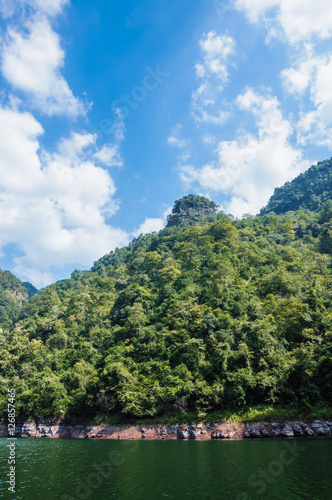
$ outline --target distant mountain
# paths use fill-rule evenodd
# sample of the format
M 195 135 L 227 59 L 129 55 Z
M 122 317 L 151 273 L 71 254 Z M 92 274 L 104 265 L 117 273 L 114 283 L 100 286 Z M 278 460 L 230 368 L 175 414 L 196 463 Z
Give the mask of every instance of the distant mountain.
M 290 182 L 288 182 L 281 187 L 276 188 L 266 207 L 262 208 L 260 215 L 263 215 L 272 212 L 280 214 L 301 209 L 307 209 L 313 211 L 317 211 L 322 210 L 325 202 L 332 199 L 332 159 L 326 160 L 310 167 L 307 171 L 301 174 Z

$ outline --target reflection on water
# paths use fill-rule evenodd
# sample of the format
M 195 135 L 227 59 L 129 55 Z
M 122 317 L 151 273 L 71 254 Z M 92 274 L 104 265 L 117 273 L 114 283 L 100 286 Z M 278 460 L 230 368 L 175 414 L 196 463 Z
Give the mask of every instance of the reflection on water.
M 48 500 L 152 500 L 170 498 L 181 500 L 185 499 L 210 500 L 304 500 L 330 500 L 332 490 L 331 475 L 332 439 L 292 440 L 214 441 L 152 441 L 75 440 L 17 439 L 16 454 L 17 460 L 16 491 L 14 495 L 7 491 L 8 455 L 5 438 L 0 438 L 0 491 L 4 498 L 31 500 L 39 499 Z

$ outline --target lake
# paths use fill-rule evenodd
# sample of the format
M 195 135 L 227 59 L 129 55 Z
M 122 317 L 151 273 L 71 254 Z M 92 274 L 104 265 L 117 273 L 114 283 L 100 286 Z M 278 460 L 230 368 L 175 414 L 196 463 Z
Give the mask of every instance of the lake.
M 16 442 L 16 493 L 8 493 L 6 481 L 9 467 L 7 463 L 9 451 L 7 438 L 0 438 L 0 480 L 1 496 L 7 499 L 42 500 L 155 500 L 159 499 L 236 500 L 304 500 L 330 500 L 332 488 L 331 471 L 332 439 L 327 438 L 311 439 L 208 441 L 145 441 L 49 439 L 20 438 Z

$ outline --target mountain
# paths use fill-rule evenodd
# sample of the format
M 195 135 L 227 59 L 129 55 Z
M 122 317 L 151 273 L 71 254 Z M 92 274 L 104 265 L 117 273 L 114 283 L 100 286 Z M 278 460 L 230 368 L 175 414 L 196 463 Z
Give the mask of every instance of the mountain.
M 201 197 L 190 195 L 176 202 L 167 227 L 157 234 L 140 235 L 125 248 L 117 249 L 96 262 L 91 271 L 74 271 L 71 278 L 47 287 L 24 302 L 19 319 L 1 330 L 0 339 L 3 348 L 0 353 L 0 414 L 5 415 L 8 388 L 15 384 L 17 412 L 22 417 L 66 416 L 107 421 L 148 418 L 186 418 L 189 414 L 201 418 L 260 405 L 264 407 L 282 405 L 304 414 L 315 414 L 315 408 L 330 408 L 332 392 L 332 271 L 329 239 L 331 228 L 330 214 L 331 202 L 327 202 L 319 213 L 303 210 L 278 215 L 274 213 L 238 220 L 216 211 L 216 205 Z
M 264 215 L 270 212 L 278 214 L 284 213 L 301 209 L 306 209 L 314 211 L 321 211 L 325 202 L 332 199 L 332 159 L 324 161 L 312 166 L 305 172 L 281 187 L 275 189 L 274 193 L 266 207 L 261 210 L 260 215 Z
M 21 281 L 8 271 L 3 271 L 0 267 L 0 327 L 10 326 L 17 321 L 23 304 L 27 302 L 29 297 L 27 292 Z
M 37 293 L 38 293 L 38 289 L 33 285 L 29 282 L 22 282 L 22 286 L 24 287 L 28 294 L 29 299 L 30 298 Z
M 167 218 L 167 227 L 179 226 L 180 224 L 192 225 L 203 219 L 208 219 L 213 220 L 213 216 L 216 212 L 217 208 L 217 204 L 202 196 L 198 196 L 191 194 L 175 202 L 172 212 Z

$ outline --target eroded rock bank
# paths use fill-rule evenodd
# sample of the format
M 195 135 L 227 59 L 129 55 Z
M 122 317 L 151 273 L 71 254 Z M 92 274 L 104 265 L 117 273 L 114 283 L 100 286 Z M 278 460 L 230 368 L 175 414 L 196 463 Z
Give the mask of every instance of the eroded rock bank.
M 332 436 L 332 421 L 319 420 L 286 422 L 281 419 L 272 419 L 268 422 L 254 423 L 217 423 L 181 424 L 169 425 L 165 424 L 143 425 L 110 425 L 106 424 L 85 426 L 74 423 L 70 425 L 60 420 L 48 419 L 35 422 L 24 422 L 16 427 L 16 437 L 78 438 L 103 439 L 138 439 L 153 440 L 176 439 L 194 439 L 198 440 L 221 439 L 266 438 L 282 438 Z M 8 436 L 6 425 L 0 425 L 0 437 Z

